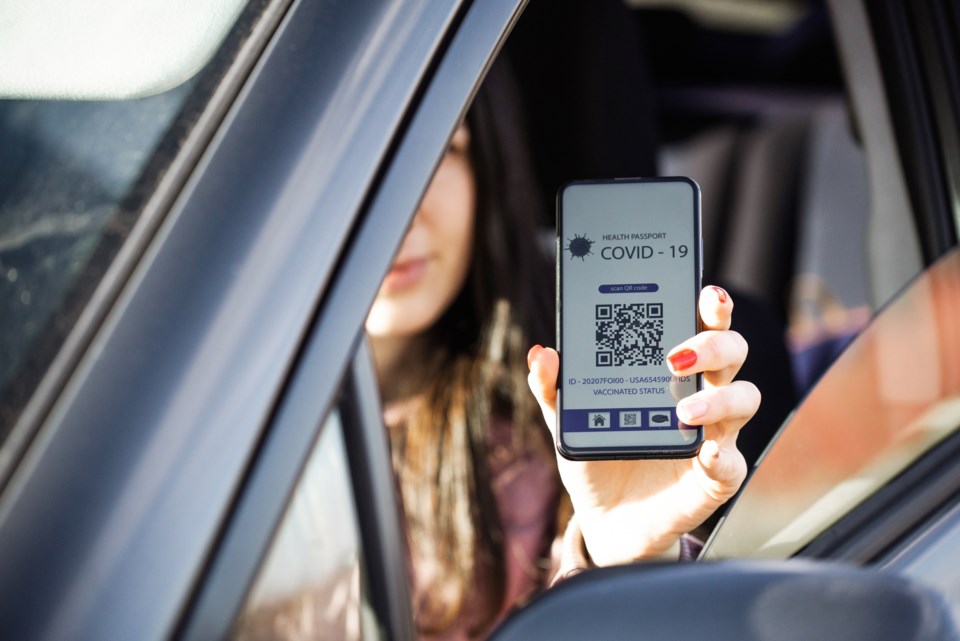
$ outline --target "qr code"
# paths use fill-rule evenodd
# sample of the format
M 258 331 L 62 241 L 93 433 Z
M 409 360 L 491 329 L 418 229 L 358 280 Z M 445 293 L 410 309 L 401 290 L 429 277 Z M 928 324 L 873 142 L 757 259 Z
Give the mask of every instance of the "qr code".
M 663 332 L 663 303 L 629 303 L 627 304 L 597 304 L 595 310 L 596 332 L 596 365 L 601 367 L 606 366 L 641 366 L 662 364 L 664 359 L 662 344 Z

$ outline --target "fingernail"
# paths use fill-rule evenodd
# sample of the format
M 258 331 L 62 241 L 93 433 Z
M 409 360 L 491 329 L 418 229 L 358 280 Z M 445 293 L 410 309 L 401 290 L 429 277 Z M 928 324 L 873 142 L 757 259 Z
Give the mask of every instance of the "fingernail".
M 716 293 L 721 304 L 726 303 L 728 297 L 727 293 L 723 288 L 716 286 L 711 286 Z
M 691 349 L 685 349 L 668 357 L 668 359 L 674 371 L 679 372 L 688 369 L 697 363 L 697 355 L 695 351 Z
M 537 344 L 530 348 L 529 352 L 528 350 L 527 361 L 528 369 L 531 368 L 533 362 L 537 355 L 543 348 L 541 345 Z
M 684 400 L 679 403 L 677 407 L 677 411 L 684 423 L 691 424 L 695 424 L 694 422 L 705 414 L 709 408 L 707 403 L 700 399 L 693 399 L 691 400 Z

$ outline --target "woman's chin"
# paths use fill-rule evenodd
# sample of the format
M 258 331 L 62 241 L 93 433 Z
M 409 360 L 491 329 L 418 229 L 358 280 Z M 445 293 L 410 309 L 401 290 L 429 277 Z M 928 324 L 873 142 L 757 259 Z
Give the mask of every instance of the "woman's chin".
M 395 297 L 384 296 L 382 291 L 374 302 L 366 320 L 365 327 L 367 333 L 374 337 L 410 337 L 421 333 L 430 327 L 435 320 L 434 315 L 430 314 L 426 306 L 409 296 L 401 297 L 405 300 L 399 300 Z

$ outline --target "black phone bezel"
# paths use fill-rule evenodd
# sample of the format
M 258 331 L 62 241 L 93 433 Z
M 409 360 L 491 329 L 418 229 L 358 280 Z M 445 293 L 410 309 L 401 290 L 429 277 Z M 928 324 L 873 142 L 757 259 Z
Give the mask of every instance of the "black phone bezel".
M 702 426 L 687 426 L 697 428 L 697 436 L 690 444 L 679 446 L 638 446 L 571 448 L 563 444 L 562 415 L 563 368 L 562 337 L 562 288 L 563 253 L 562 240 L 563 236 L 562 211 L 563 194 L 570 186 L 603 184 L 683 182 L 693 189 L 694 240 L 692 244 L 695 256 L 693 304 L 696 317 L 695 321 L 696 333 L 702 332 L 702 322 L 698 311 L 698 299 L 702 286 L 703 260 L 702 255 L 701 209 L 700 204 L 701 194 L 699 185 L 690 177 L 670 176 L 672 177 L 593 179 L 569 181 L 560 187 L 556 197 L 556 274 L 555 289 L 556 311 L 556 343 L 560 359 L 560 367 L 557 380 L 556 426 L 556 449 L 565 458 L 578 461 L 692 458 L 698 454 L 704 438 Z M 703 390 L 703 375 L 698 373 L 695 378 L 697 391 Z

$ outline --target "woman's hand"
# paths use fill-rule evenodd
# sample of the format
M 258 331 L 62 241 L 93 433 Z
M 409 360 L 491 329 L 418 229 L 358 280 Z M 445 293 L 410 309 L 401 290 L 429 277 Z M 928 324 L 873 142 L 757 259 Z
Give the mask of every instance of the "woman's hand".
M 592 562 L 602 566 L 667 555 L 679 558 L 679 537 L 695 528 L 737 492 L 746 475 L 746 462 L 736 446 L 737 433 L 758 409 L 761 394 L 752 383 L 732 380 L 746 359 L 747 345 L 742 337 L 729 329 L 733 305 L 730 295 L 718 287 L 706 287 L 701 293 L 698 306 L 705 330 L 671 350 L 667 357 L 673 375 L 684 376 L 704 372 L 704 389 L 682 400 L 676 409 L 680 419 L 689 424 L 704 426 L 704 442 L 697 457 L 686 459 L 578 462 L 557 456 L 560 475 L 572 501 Z M 556 350 L 535 346 L 528 355 L 530 387 L 539 402 L 547 424 L 556 440 L 556 400 L 559 359 Z

